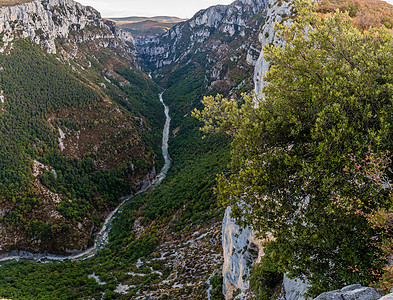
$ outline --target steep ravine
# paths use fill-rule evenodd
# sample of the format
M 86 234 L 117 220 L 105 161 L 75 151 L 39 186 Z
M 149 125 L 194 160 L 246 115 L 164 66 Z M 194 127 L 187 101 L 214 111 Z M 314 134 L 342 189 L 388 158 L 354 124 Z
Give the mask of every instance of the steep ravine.
M 165 161 L 161 171 L 152 181 L 144 184 L 139 192 L 134 195 L 124 197 L 123 200 L 116 209 L 109 214 L 104 223 L 101 229 L 98 233 L 94 241 L 94 246 L 82 252 L 79 252 L 69 256 L 59 255 L 55 255 L 47 253 L 33 253 L 25 251 L 13 251 L 0 255 L 0 262 L 9 261 L 16 261 L 20 259 L 25 259 L 34 260 L 38 262 L 58 261 L 73 260 L 84 260 L 93 256 L 108 243 L 110 229 L 112 222 L 117 216 L 124 206 L 126 202 L 130 200 L 135 196 L 146 191 L 148 189 L 153 185 L 155 186 L 161 183 L 165 178 L 170 167 L 171 162 L 168 150 L 168 144 L 170 129 L 170 123 L 171 119 L 169 113 L 169 107 L 164 102 L 162 96 L 164 92 L 159 94 L 160 101 L 164 105 L 166 120 L 163 131 L 162 146 L 162 151 Z

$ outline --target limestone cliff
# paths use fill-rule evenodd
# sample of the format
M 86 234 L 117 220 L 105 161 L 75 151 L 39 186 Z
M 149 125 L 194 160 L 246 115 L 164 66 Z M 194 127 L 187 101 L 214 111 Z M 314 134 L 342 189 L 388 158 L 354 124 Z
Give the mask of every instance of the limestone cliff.
M 264 50 L 264 46 L 272 43 L 276 46 L 283 46 L 283 41 L 276 37 L 275 33 L 276 33 L 274 26 L 276 22 L 279 23 L 289 24 L 293 21 L 289 17 L 291 14 L 291 2 L 279 1 L 271 1 L 269 5 L 267 12 L 266 22 L 263 26 L 259 35 L 259 39 L 261 43 L 261 50 L 260 55 L 256 63 L 255 68 L 254 74 L 255 92 L 259 97 L 263 97 L 262 92 L 262 88 L 268 84 L 264 79 L 270 67 L 270 63 L 266 61 L 265 56 Z
M 125 32 L 114 26 L 114 22 L 104 22 L 99 13 L 91 7 L 87 7 L 71 0 L 35 0 L 37 1 L 26 3 L 21 5 L 6 7 L 0 9 L 0 34 L 3 44 L 0 50 L 2 53 L 16 37 L 27 38 L 42 46 L 50 53 L 57 53 L 55 39 L 68 38 L 72 32 L 82 32 L 85 28 L 92 27 L 96 27 L 102 30 L 91 34 L 84 34 L 81 39 L 84 43 L 93 40 L 112 40 L 112 43 L 133 43 L 133 39 L 130 33 Z
M 213 6 L 207 9 L 199 11 L 194 17 L 187 21 L 178 24 L 165 33 L 157 37 L 139 40 L 137 42 L 138 50 L 145 61 L 150 64 L 153 68 L 157 68 L 177 62 L 198 51 L 196 46 L 199 46 L 199 52 L 204 52 L 206 48 L 217 51 L 219 45 L 217 43 L 206 43 L 211 37 L 219 35 L 221 40 L 230 40 L 237 36 L 243 36 L 250 35 L 249 30 L 252 29 L 259 30 L 260 23 L 256 20 L 249 24 L 250 19 L 265 9 L 267 0 L 238 0 L 230 5 L 221 5 Z
M 248 298 L 246 295 L 249 287 L 248 278 L 250 274 L 250 269 L 254 264 L 259 262 L 263 254 L 262 241 L 256 238 L 255 233 L 249 227 L 243 228 L 236 224 L 234 220 L 231 217 L 231 208 L 227 207 L 223 221 L 222 232 L 222 240 L 224 256 L 223 273 L 224 282 L 223 283 L 223 292 L 227 300 L 228 299 L 233 299 L 233 293 L 238 290 L 240 290 L 242 294 L 242 299 Z

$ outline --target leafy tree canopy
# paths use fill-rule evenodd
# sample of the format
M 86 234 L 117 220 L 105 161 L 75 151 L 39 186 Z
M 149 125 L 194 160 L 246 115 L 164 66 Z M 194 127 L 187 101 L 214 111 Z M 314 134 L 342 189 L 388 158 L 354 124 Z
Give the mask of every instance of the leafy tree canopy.
M 217 191 L 223 205 L 231 206 L 240 223 L 250 224 L 263 236 L 268 232 L 272 232 L 276 240 L 268 242 L 263 263 L 269 266 L 269 271 L 284 272 L 307 279 L 312 286 L 309 292 L 315 294 L 351 283 L 369 284 L 376 280 L 381 280 L 381 272 L 385 263 L 381 243 L 390 239 L 389 212 L 391 206 L 389 167 L 391 161 L 385 157 L 392 148 L 393 50 L 393 38 L 385 28 L 373 29 L 363 32 L 351 26 L 351 20 L 347 14 L 338 12 L 322 17 L 315 12 L 315 7 L 310 0 L 295 1 L 296 18 L 291 26 L 278 25 L 278 37 L 286 43 L 283 48 L 267 45 L 265 51 L 267 60 L 271 62 L 271 69 L 265 78 L 270 83 L 263 91 L 265 96 L 262 100 L 245 94 L 242 102 L 217 96 L 204 99 L 204 111 L 195 111 L 194 115 L 205 123 L 203 131 L 223 131 L 232 136 L 232 159 L 229 173 L 220 175 Z M 378 212 L 384 211 L 385 221 L 376 227 L 372 217 Z

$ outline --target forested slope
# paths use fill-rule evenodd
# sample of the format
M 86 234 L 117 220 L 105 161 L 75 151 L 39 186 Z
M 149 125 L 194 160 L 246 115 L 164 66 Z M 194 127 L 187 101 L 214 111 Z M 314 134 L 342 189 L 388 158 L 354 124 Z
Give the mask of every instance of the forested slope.
M 373 66 L 390 65 L 391 57 L 378 48 L 381 41 L 391 45 L 385 31 L 381 36 L 367 36 L 366 46 L 352 49 L 328 47 L 356 61 L 354 65 L 334 57 L 324 61 L 327 56 L 314 54 L 315 46 L 300 40 L 295 52 L 281 57 L 279 50 L 271 50 L 269 58 L 275 60 L 276 71 L 269 78 L 275 85 L 271 88 L 268 100 L 257 111 L 253 97 L 240 97 L 241 92 L 251 92 L 253 71 L 259 51 L 258 34 L 265 21 L 268 5 L 265 1 L 253 0 L 203 10 L 188 21 L 177 25 L 156 39 L 142 41 L 137 48 L 146 65 L 141 67 L 135 58 L 135 47 L 121 48 L 118 41 L 108 42 L 101 34 L 101 29 L 93 26 L 86 31 L 101 38 L 89 40 L 82 31 L 71 32 L 69 38 L 56 38 L 57 56 L 50 56 L 29 42 L 17 42 L 5 57 L 0 59 L 4 66 L 28 63 L 32 68 L 20 67 L 24 72 L 10 71 L 9 75 L 0 77 L 4 82 L 3 116 L 15 134 L 3 134 L 11 141 L 5 150 L 28 163 L 12 166 L 31 189 L 10 186 L 17 196 L 3 199 L 3 226 L 23 233 L 28 239 L 59 249 L 59 233 L 68 233 L 88 246 L 88 235 L 80 231 L 98 228 L 103 215 L 117 203 L 120 196 L 131 192 L 152 168 L 154 159 L 158 157 L 163 113 L 156 94 L 160 91 L 138 68 L 151 69 L 154 80 L 164 88 L 164 102 L 169 105 L 172 118 L 169 149 L 172 160 L 171 169 L 162 184 L 132 199 L 114 221 L 107 247 L 87 261 L 46 264 L 12 262 L 1 265 L 0 296 L 15 299 L 87 298 L 130 299 L 141 298 L 206 299 L 209 293 L 215 299 L 222 299 L 222 266 L 221 225 L 223 212 L 213 188 L 217 186 L 217 173 L 221 173 L 218 189 L 222 205 L 232 204 L 235 211 L 244 191 L 250 191 L 254 211 L 245 218 L 263 234 L 273 229 L 278 237 L 267 248 L 263 263 L 256 268 L 252 280 L 254 291 L 262 298 L 275 297 L 274 288 L 281 291 L 282 272 L 309 279 L 314 294 L 352 282 L 371 283 L 384 265 L 383 249 L 371 241 L 373 237 L 389 242 L 391 230 L 385 214 L 377 214 L 370 203 L 386 210 L 390 204 L 389 191 L 379 189 L 362 174 L 358 177 L 351 173 L 352 151 L 361 158 L 386 165 L 388 160 L 379 159 L 390 147 L 390 115 L 391 80 L 388 67 L 382 69 L 379 75 L 372 72 Z M 203 125 L 190 115 L 195 108 L 203 109 L 202 97 L 217 94 L 235 98 L 221 113 L 232 113 L 222 124 L 229 137 L 219 134 L 203 136 L 198 127 Z M 348 184 L 339 189 L 348 179 L 366 182 L 359 195 L 365 211 L 332 202 L 331 191 L 347 196 L 357 190 Z M 367 7 L 360 2 L 336 3 L 320 3 L 318 12 L 326 14 L 337 7 L 362 21 Z M 360 26 L 353 20 L 330 27 L 338 42 L 349 36 L 334 30 L 339 25 L 358 39 L 370 25 Z M 22 83 L 24 73 L 40 78 L 41 74 L 51 74 L 49 82 L 20 91 L 11 78 Z M 23 105 L 25 98 L 37 99 L 24 110 L 14 111 L 8 95 L 13 95 Z M 277 65 L 302 60 L 306 48 L 307 68 L 300 64 L 290 71 Z M 368 67 L 367 80 L 375 89 L 368 89 L 360 81 L 361 65 Z M 29 192 L 44 189 L 50 194 L 52 203 Z M 388 232 L 370 226 L 370 215 L 380 220 Z M 370 14 L 379 18 L 378 25 L 389 22 L 376 9 L 370 8 Z M 27 115 L 20 128 L 11 120 Z M 59 96 L 57 101 L 43 100 L 48 93 Z M 267 194 L 281 202 L 261 202 Z M 302 91 L 301 97 L 290 89 L 294 83 Z M 48 215 L 59 216 L 59 222 L 49 222 Z M 370 145 L 375 147 L 377 155 L 367 152 Z M 30 171 L 35 165 L 39 177 L 34 177 Z M 248 257 L 250 266 L 256 257 L 254 253 Z M 350 22 L 359 27 L 362 31 L 353 31 Z M 378 201 L 367 199 L 370 194 L 376 195 Z M 335 82 L 337 69 L 342 76 Z M 362 98 L 346 93 L 348 89 Z M 346 114 L 356 115 L 353 122 Z M 323 78 L 318 77 L 323 70 L 327 72 Z M 311 201 L 302 205 L 300 198 Z M 156 170 L 163 164 L 158 159 Z M 287 20 L 292 16 L 286 15 L 281 18 Z M 300 77 L 294 70 L 303 71 Z
M 2 266 L 5 276 L 24 281 L 25 286 L 31 286 L 32 282 L 39 278 L 40 285 L 33 292 L 40 297 L 49 297 L 56 294 L 44 287 L 49 285 L 53 286 L 51 279 L 42 277 L 42 273 L 56 274 L 61 270 L 55 290 L 74 291 L 72 295 L 87 296 L 99 295 L 104 290 L 106 297 L 132 299 L 138 296 L 153 297 L 157 291 L 174 299 L 183 298 L 206 299 L 210 274 L 218 273 L 211 281 L 215 288 L 210 292 L 222 300 L 220 268 L 222 261 L 221 236 L 220 226 L 224 210 L 219 207 L 213 190 L 216 180 L 216 174 L 224 170 L 229 158 L 228 140 L 223 134 L 204 138 L 199 129 L 201 124 L 190 115 L 195 106 L 201 108 L 200 100 L 205 96 L 219 91 L 228 95 L 231 91 L 231 80 L 237 85 L 236 94 L 252 88 L 251 79 L 247 75 L 253 71 L 252 59 L 247 58 L 248 51 L 237 47 L 247 40 L 247 48 L 256 41 L 256 29 L 263 19 L 260 15 L 249 14 L 246 21 L 253 25 L 249 35 L 244 37 L 240 34 L 241 30 L 233 35 L 226 33 L 218 33 L 210 39 L 209 43 L 221 45 L 222 50 L 216 58 L 221 62 L 226 61 L 224 69 L 216 79 L 221 80 L 219 84 L 211 86 L 213 78 L 206 84 L 205 75 L 211 72 L 205 54 L 190 54 L 190 63 L 186 64 L 181 63 L 155 71 L 153 76 L 166 88 L 163 97 L 165 102 L 169 105 L 172 119 L 169 150 L 172 160 L 172 165 L 167 177 L 162 184 L 154 189 L 132 199 L 115 221 L 112 228 L 108 246 L 92 259 L 75 265 L 68 263 L 51 266 L 39 266 L 34 263 L 17 264 L 11 263 Z M 18 299 L 29 298 L 29 289 L 15 289 L 6 280 L 0 289 L 2 296 Z M 113 292 L 118 284 L 126 285 L 128 293 L 123 296 Z M 94 273 L 107 283 L 101 287 L 92 278 L 88 280 L 87 275 Z M 32 269 L 28 276 L 19 277 L 17 273 L 24 273 Z M 182 261 L 178 261 L 178 255 L 184 255 Z M 74 277 L 75 281 L 69 282 L 68 277 Z M 228 83 L 225 76 L 230 73 L 230 78 Z M 181 285 L 188 285 L 189 289 L 184 289 Z M 211 49 L 209 55 L 215 55 Z
M 63 27 L 63 36 L 54 40 L 57 54 L 49 54 L 54 48 L 40 47 L 28 39 L 19 38 L 19 34 L 30 19 L 26 16 L 21 20 L 20 29 L 9 32 L 17 38 L 12 42 L 3 43 L 0 58 L 1 72 L 0 76 L 1 96 L 0 111 L 1 151 L 0 182 L 1 205 L 0 212 L 0 253 L 13 249 L 29 250 L 35 252 L 48 251 L 54 253 L 65 253 L 81 249 L 92 244 L 92 233 L 98 230 L 104 218 L 120 201 L 121 196 L 132 194 L 154 175 L 155 163 L 162 164 L 160 144 L 163 121 L 163 110 L 158 98 L 159 89 L 145 74 L 141 73 L 132 52 L 132 43 L 119 40 L 121 33 L 110 24 L 106 26 L 93 10 L 90 26 L 78 30 L 75 23 L 67 34 L 64 30 L 60 15 L 56 24 Z M 72 13 L 71 1 L 56 11 L 56 1 L 51 1 L 51 12 L 53 17 L 64 12 Z M 38 30 L 36 34 L 41 38 L 33 40 L 44 46 L 45 33 Z M 31 8 L 22 6 L 28 16 Z M 78 20 L 83 19 L 83 13 L 79 10 Z M 36 23 L 37 27 L 46 25 Z

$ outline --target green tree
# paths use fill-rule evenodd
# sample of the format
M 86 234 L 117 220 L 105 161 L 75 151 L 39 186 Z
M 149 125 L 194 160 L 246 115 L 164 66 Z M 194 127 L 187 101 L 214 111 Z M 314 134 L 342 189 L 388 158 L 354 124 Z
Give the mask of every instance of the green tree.
M 363 176 L 363 185 L 358 185 L 347 168 L 355 161 L 364 161 L 370 152 L 380 155 L 393 148 L 391 137 L 392 132 L 393 66 L 393 43 L 391 34 L 383 28 L 362 32 L 352 26 L 348 14 L 337 12 L 322 18 L 316 13 L 312 1 L 295 1 L 296 17 L 292 26 L 278 25 L 278 37 L 286 43 L 282 48 L 267 44 L 265 51 L 267 60 L 271 62 L 271 68 L 266 77 L 269 84 L 264 90 L 265 98 L 257 100 L 253 97 L 245 95 L 242 102 L 226 99 L 219 96 L 204 98 L 204 111 L 195 111 L 194 115 L 205 123 L 203 131 L 223 131 L 232 136 L 232 159 L 229 172 L 219 176 L 218 193 L 223 205 L 231 205 L 235 215 L 240 223 L 250 224 L 263 236 L 270 231 L 277 238 L 267 244 L 265 260 L 269 266 L 269 271 L 284 272 L 307 279 L 311 285 L 310 293 L 315 294 L 351 283 L 367 284 L 379 279 L 380 273 L 385 262 L 378 244 L 373 240 L 381 234 L 379 229 L 371 225 L 368 216 L 377 209 L 386 211 L 392 206 L 389 191 Z M 347 207 L 337 204 L 337 199 L 348 199 L 356 197 L 362 214 L 348 213 Z M 388 230 L 385 239 L 392 233 Z

